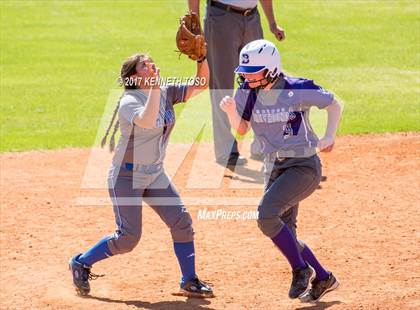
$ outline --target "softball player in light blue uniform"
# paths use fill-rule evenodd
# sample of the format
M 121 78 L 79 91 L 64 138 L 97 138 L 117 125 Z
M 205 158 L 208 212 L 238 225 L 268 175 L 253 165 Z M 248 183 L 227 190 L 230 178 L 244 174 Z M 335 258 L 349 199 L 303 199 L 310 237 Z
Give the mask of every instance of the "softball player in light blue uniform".
M 287 259 L 293 271 L 293 278 L 289 293 L 289 298 L 299 298 L 303 301 L 316 302 L 326 293 L 338 287 L 339 283 L 335 276 L 321 265 L 307 245 L 296 238 L 296 226 L 299 202 L 309 196 L 318 187 L 321 177 L 321 164 L 316 150 L 327 151 L 332 150 L 336 133 L 341 115 L 341 106 L 334 98 L 333 94 L 325 90 L 310 80 L 286 76 L 281 70 L 280 55 L 274 44 L 266 40 L 256 40 L 248 44 L 241 50 L 238 69 L 234 72 L 239 73 L 243 81 L 234 98 L 226 97 L 220 103 L 221 109 L 226 112 L 232 126 L 240 134 L 245 134 L 251 127 L 261 143 L 262 150 L 265 155 L 265 193 L 259 205 L 258 225 L 261 231 L 273 241 Z M 312 106 L 328 110 L 328 121 L 325 137 L 318 139 L 309 122 L 309 111 Z
M 118 120 L 113 128 L 110 143 L 112 149 L 115 132 L 120 128 L 121 134 L 114 156 L 108 179 L 109 193 L 112 200 L 117 227 L 115 233 L 105 237 L 85 253 L 74 256 L 69 263 L 73 278 L 73 283 L 79 295 L 87 295 L 90 291 L 89 281 L 98 277 L 91 273 L 92 264 L 117 254 L 123 254 L 132 251 L 140 241 L 142 224 L 142 200 L 148 203 L 170 229 L 176 254 L 182 274 L 180 294 L 192 297 L 213 297 L 212 288 L 197 277 L 195 270 L 195 255 L 193 237 L 192 219 L 182 203 L 178 193 L 163 168 L 163 163 L 168 140 L 175 123 L 174 104 L 186 101 L 206 88 L 209 75 L 208 65 L 205 59 L 197 62 L 197 77 L 201 81 L 205 80 L 206 84 L 160 86 L 152 80 L 159 78 L 159 71 L 149 56 L 137 54 L 128 58 L 124 63 L 121 70 L 121 81 L 126 89 L 118 104 L 106 133 L 103 145 L 111 129 L 114 119 L 118 111 Z

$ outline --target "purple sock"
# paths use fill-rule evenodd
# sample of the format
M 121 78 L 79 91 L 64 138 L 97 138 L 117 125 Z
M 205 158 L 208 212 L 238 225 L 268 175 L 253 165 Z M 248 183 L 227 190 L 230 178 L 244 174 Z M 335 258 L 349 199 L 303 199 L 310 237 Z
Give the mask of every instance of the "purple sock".
M 281 230 L 275 237 L 271 238 L 274 243 L 280 250 L 287 259 L 289 263 L 293 270 L 297 268 L 305 268 L 306 264 L 303 259 L 298 249 L 297 245 L 296 240 L 289 228 L 285 224 Z
M 305 245 L 301 253 L 302 256 L 304 260 L 308 263 L 315 269 L 316 273 L 316 280 L 320 280 L 318 281 L 324 280 L 328 278 L 330 274 L 327 270 L 324 269 L 313 253 L 307 245 L 305 243 Z

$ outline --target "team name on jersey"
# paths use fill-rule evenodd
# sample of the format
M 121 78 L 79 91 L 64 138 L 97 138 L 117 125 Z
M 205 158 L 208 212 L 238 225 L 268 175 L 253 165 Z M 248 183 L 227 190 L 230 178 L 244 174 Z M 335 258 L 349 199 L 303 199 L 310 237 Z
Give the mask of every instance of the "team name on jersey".
M 293 112 L 284 111 L 284 109 L 255 109 L 252 113 L 253 121 L 257 123 L 270 123 L 283 122 L 287 122 L 296 118 L 296 114 Z

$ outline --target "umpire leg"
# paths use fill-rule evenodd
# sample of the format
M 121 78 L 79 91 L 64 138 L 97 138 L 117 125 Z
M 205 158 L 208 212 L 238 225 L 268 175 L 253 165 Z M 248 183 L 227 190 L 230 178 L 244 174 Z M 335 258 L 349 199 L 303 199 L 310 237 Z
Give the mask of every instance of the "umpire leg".
M 210 96 L 212 107 L 212 116 L 214 145 L 216 160 L 224 160 L 228 158 L 231 152 L 238 152 L 236 140 L 232 134 L 229 121 L 225 113 L 220 109 L 219 105 L 222 98 L 227 95 L 232 96 L 234 83 L 234 70 L 237 66 L 239 53 L 242 43 L 243 32 L 244 32 L 243 24 L 238 14 L 230 13 L 220 9 L 208 5 L 204 22 L 204 28 L 207 45 L 207 57 L 210 70 Z
M 248 43 L 255 40 L 263 39 L 263 30 L 261 26 L 261 22 L 259 12 L 258 14 L 258 10 L 255 14 L 248 16 L 242 16 L 245 21 L 245 32 L 244 32 L 242 45 L 240 49 Z M 261 145 L 260 143 L 254 134 L 254 138 L 251 144 L 250 151 L 251 155 L 256 156 L 262 158 Z

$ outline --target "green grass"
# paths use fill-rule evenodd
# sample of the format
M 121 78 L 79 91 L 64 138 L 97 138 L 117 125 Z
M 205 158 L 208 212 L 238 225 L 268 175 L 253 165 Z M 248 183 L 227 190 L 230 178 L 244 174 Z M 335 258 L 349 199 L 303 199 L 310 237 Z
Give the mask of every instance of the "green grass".
M 106 1 L 44 1 L 4 1 L 0 2 L 1 20 L 1 72 L 0 104 L 1 108 L 1 151 L 92 145 L 97 137 L 102 135 L 107 116 L 103 112 L 112 108 L 113 101 L 118 95 L 116 80 L 122 60 L 137 51 L 147 51 L 161 67 L 163 76 L 188 76 L 193 74 L 195 65 L 184 57 L 178 60 L 174 39 L 179 16 L 186 10 L 186 1 L 137 1 L 120 2 Z M 277 44 L 282 54 L 284 68 L 291 74 L 315 79 L 319 84 L 335 92 L 345 105 L 345 112 L 339 134 L 356 134 L 374 132 L 419 131 L 419 84 L 420 2 L 416 1 L 274 1 L 277 20 L 286 30 L 287 41 Z M 181 105 L 176 109 L 184 109 L 174 133 L 173 141 L 190 141 L 206 121 L 205 140 L 211 140 L 210 107 L 207 94 L 193 100 L 191 106 Z M 275 40 L 268 30 L 266 20 L 262 17 L 266 39 Z M 314 119 L 318 128 L 322 128 L 318 112 Z

